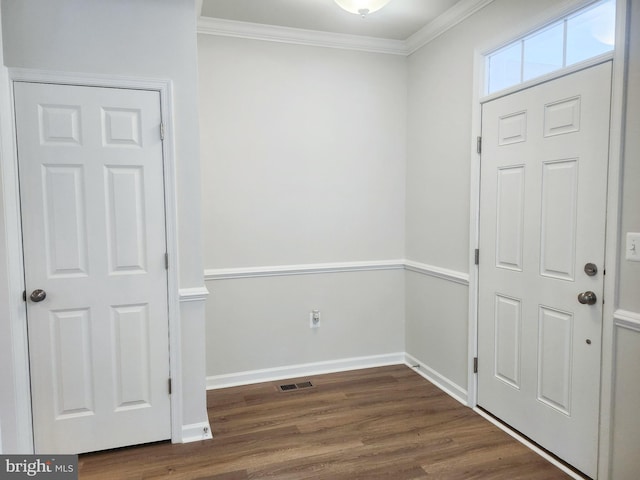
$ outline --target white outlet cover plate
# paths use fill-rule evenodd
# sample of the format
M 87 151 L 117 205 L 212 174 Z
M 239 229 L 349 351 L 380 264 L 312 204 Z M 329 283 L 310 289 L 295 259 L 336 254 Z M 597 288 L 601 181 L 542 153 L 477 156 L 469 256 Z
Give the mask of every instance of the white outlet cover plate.
M 315 329 L 319 328 L 320 326 L 320 313 L 318 310 L 317 315 L 318 321 L 316 322 L 314 322 L 314 311 L 311 311 L 309 316 L 310 328 Z
M 632 261 L 636 261 L 640 262 L 640 233 L 628 232 L 626 238 L 626 260 Z

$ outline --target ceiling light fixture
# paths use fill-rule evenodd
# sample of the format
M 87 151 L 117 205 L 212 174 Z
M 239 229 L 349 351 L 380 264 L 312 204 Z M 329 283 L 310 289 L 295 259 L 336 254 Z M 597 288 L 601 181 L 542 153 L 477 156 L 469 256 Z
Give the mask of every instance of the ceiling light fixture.
M 364 18 L 367 14 L 375 12 L 384 7 L 391 0 L 334 0 L 339 6 L 348 12 L 361 15 Z

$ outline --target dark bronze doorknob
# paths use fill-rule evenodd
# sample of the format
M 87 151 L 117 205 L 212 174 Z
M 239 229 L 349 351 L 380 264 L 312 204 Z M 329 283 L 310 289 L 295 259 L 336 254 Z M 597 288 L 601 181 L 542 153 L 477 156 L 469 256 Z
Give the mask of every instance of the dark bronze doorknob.
M 578 296 L 578 301 L 582 304 L 590 305 L 594 305 L 597 301 L 597 298 L 595 293 L 591 291 L 585 291 L 587 292 L 580 293 Z
M 31 301 L 35 302 L 39 302 L 43 301 L 46 297 L 46 293 L 44 290 L 40 289 L 35 289 L 30 295 L 30 297 Z

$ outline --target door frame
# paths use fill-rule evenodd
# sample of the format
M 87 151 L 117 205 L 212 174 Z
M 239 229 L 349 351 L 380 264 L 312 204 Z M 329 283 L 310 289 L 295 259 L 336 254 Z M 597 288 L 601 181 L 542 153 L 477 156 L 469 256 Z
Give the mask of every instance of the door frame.
M 618 306 L 617 292 L 618 248 L 620 240 L 620 217 L 622 176 L 622 158 L 624 142 L 624 123 L 626 94 L 627 45 L 629 0 L 616 0 L 616 42 L 614 52 L 543 77 L 537 80 L 516 86 L 494 95 L 486 95 L 484 91 L 486 75 L 485 60 L 487 54 L 506 44 L 556 20 L 594 1 L 590 0 L 566 0 L 535 17 L 526 20 L 475 49 L 474 56 L 474 73 L 472 99 L 472 119 L 470 156 L 469 275 L 468 350 L 468 390 L 467 405 L 485 416 L 477 407 L 477 375 L 474 371 L 474 363 L 478 350 L 478 304 L 479 268 L 475 263 L 475 249 L 479 248 L 480 190 L 480 155 L 477 151 L 477 139 L 481 136 L 482 104 L 487 101 L 612 59 L 613 65 L 610 129 L 605 242 L 605 263 L 607 274 L 604 279 L 604 297 L 606 301 L 603 310 L 598 472 L 598 479 L 609 480 L 610 461 L 613 376 L 613 343 L 614 313 Z M 550 460 L 554 460 L 514 431 L 507 429 L 510 434 L 537 451 Z M 569 474 L 574 473 L 563 468 Z
M 23 82 L 154 91 L 159 92 L 161 116 L 164 127 L 164 137 L 162 146 L 164 177 L 165 224 L 168 259 L 167 282 L 170 375 L 172 383 L 170 402 L 171 442 L 176 443 L 183 442 L 183 406 L 182 387 L 180 299 L 178 265 L 177 196 L 174 135 L 173 88 L 171 80 L 110 75 L 54 72 L 34 69 L 9 68 L 8 73 L 11 120 L 7 127 L 11 129 L 11 148 L 4 142 L 2 160 L 3 186 L 5 190 L 5 207 L 7 251 L 11 263 L 8 267 L 9 294 L 17 300 L 11 306 L 11 322 L 14 364 L 14 382 L 17 413 L 17 431 L 21 437 L 19 442 L 25 453 L 34 453 L 34 448 L 29 365 L 26 304 L 21 297 L 25 289 L 20 206 L 17 168 L 18 160 L 15 139 L 16 127 L 15 123 L 14 82 Z

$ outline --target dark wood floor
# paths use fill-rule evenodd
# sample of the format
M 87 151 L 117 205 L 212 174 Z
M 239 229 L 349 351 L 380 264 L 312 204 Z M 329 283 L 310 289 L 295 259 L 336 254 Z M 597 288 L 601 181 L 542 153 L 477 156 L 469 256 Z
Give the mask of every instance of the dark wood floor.
M 491 479 L 566 479 L 567 475 L 467 408 L 463 406 L 404 365 L 311 377 L 314 387 L 284 393 L 279 391 L 276 385 L 298 381 L 270 383 L 208 391 L 209 416 L 214 436 L 213 440 L 181 445 L 162 443 L 83 455 L 79 459 L 80 479 L 198 479 L 205 480 L 289 479 L 344 480 Z

